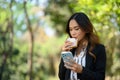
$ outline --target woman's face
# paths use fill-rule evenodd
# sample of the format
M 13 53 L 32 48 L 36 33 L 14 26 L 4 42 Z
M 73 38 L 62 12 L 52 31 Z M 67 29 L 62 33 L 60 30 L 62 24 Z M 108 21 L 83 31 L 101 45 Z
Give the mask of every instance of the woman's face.
M 75 39 L 82 40 L 83 39 L 86 33 L 81 29 L 77 22 L 73 19 L 72 19 L 69 24 L 69 28 L 70 34 L 72 38 L 77 38 Z

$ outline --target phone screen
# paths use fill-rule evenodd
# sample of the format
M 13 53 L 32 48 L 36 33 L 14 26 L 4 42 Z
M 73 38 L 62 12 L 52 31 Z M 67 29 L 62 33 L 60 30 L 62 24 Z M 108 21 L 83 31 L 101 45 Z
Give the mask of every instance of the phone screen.
M 62 57 L 64 61 L 69 62 L 71 58 L 72 60 L 73 58 L 73 56 L 71 52 L 70 51 L 68 52 L 61 52 L 61 57 Z

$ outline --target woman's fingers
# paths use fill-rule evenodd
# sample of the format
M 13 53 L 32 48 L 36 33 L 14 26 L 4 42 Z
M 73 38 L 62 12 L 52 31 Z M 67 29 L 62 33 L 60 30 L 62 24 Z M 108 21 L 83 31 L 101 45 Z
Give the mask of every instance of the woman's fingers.
M 75 72 L 76 72 L 76 68 L 75 67 L 72 63 L 68 62 L 67 63 L 66 61 L 64 66 L 68 69 L 70 69 Z
M 64 66 L 68 69 L 70 69 L 74 72 L 81 73 L 82 71 L 82 66 L 78 64 L 74 61 L 72 60 L 74 62 L 63 62 L 66 64 Z
M 71 48 L 72 43 L 69 41 L 65 41 L 65 42 L 62 48 L 62 51 L 69 51 L 73 48 Z
M 63 62 L 65 63 L 65 67 L 69 69 L 73 69 L 74 66 L 72 62 L 68 61 L 70 62 Z
M 72 65 L 70 62 L 63 62 L 66 64 L 64 66 L 68 69 L 72 69 L 73 66 Z

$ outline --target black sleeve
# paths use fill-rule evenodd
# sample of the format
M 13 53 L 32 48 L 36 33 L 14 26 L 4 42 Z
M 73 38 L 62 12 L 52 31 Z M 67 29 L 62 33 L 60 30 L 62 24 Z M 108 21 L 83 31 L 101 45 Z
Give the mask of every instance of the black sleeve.
M 81 74 L 78 73 L 78 78 L 81 78 L 83 80 L 105 80 L 105 75 L 106 61 L 106 54 L 105 47 L 102 45 L 100 45 L 95 52 L 96 52 L 96 60 L 94 64 L 95 68 L 94 71 L 92 71 L 84 67 L 83 66 L 83 70 Z
M 62 58 L 61 57 L 61 61 L 59 65 L 59 70 L 58 75 L 60 80 L 65 80 L 65 78 L 66 68 L 64 67 L 64 63 Z

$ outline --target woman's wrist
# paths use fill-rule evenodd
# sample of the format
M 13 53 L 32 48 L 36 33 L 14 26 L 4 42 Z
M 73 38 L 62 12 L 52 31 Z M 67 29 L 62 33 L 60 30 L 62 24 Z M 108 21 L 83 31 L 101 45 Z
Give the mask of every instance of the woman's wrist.
M 84 68 L 80 65 L 79 69 L 77 70 L 79 70 L 78 73 L 82 73 L 83 69 Z

